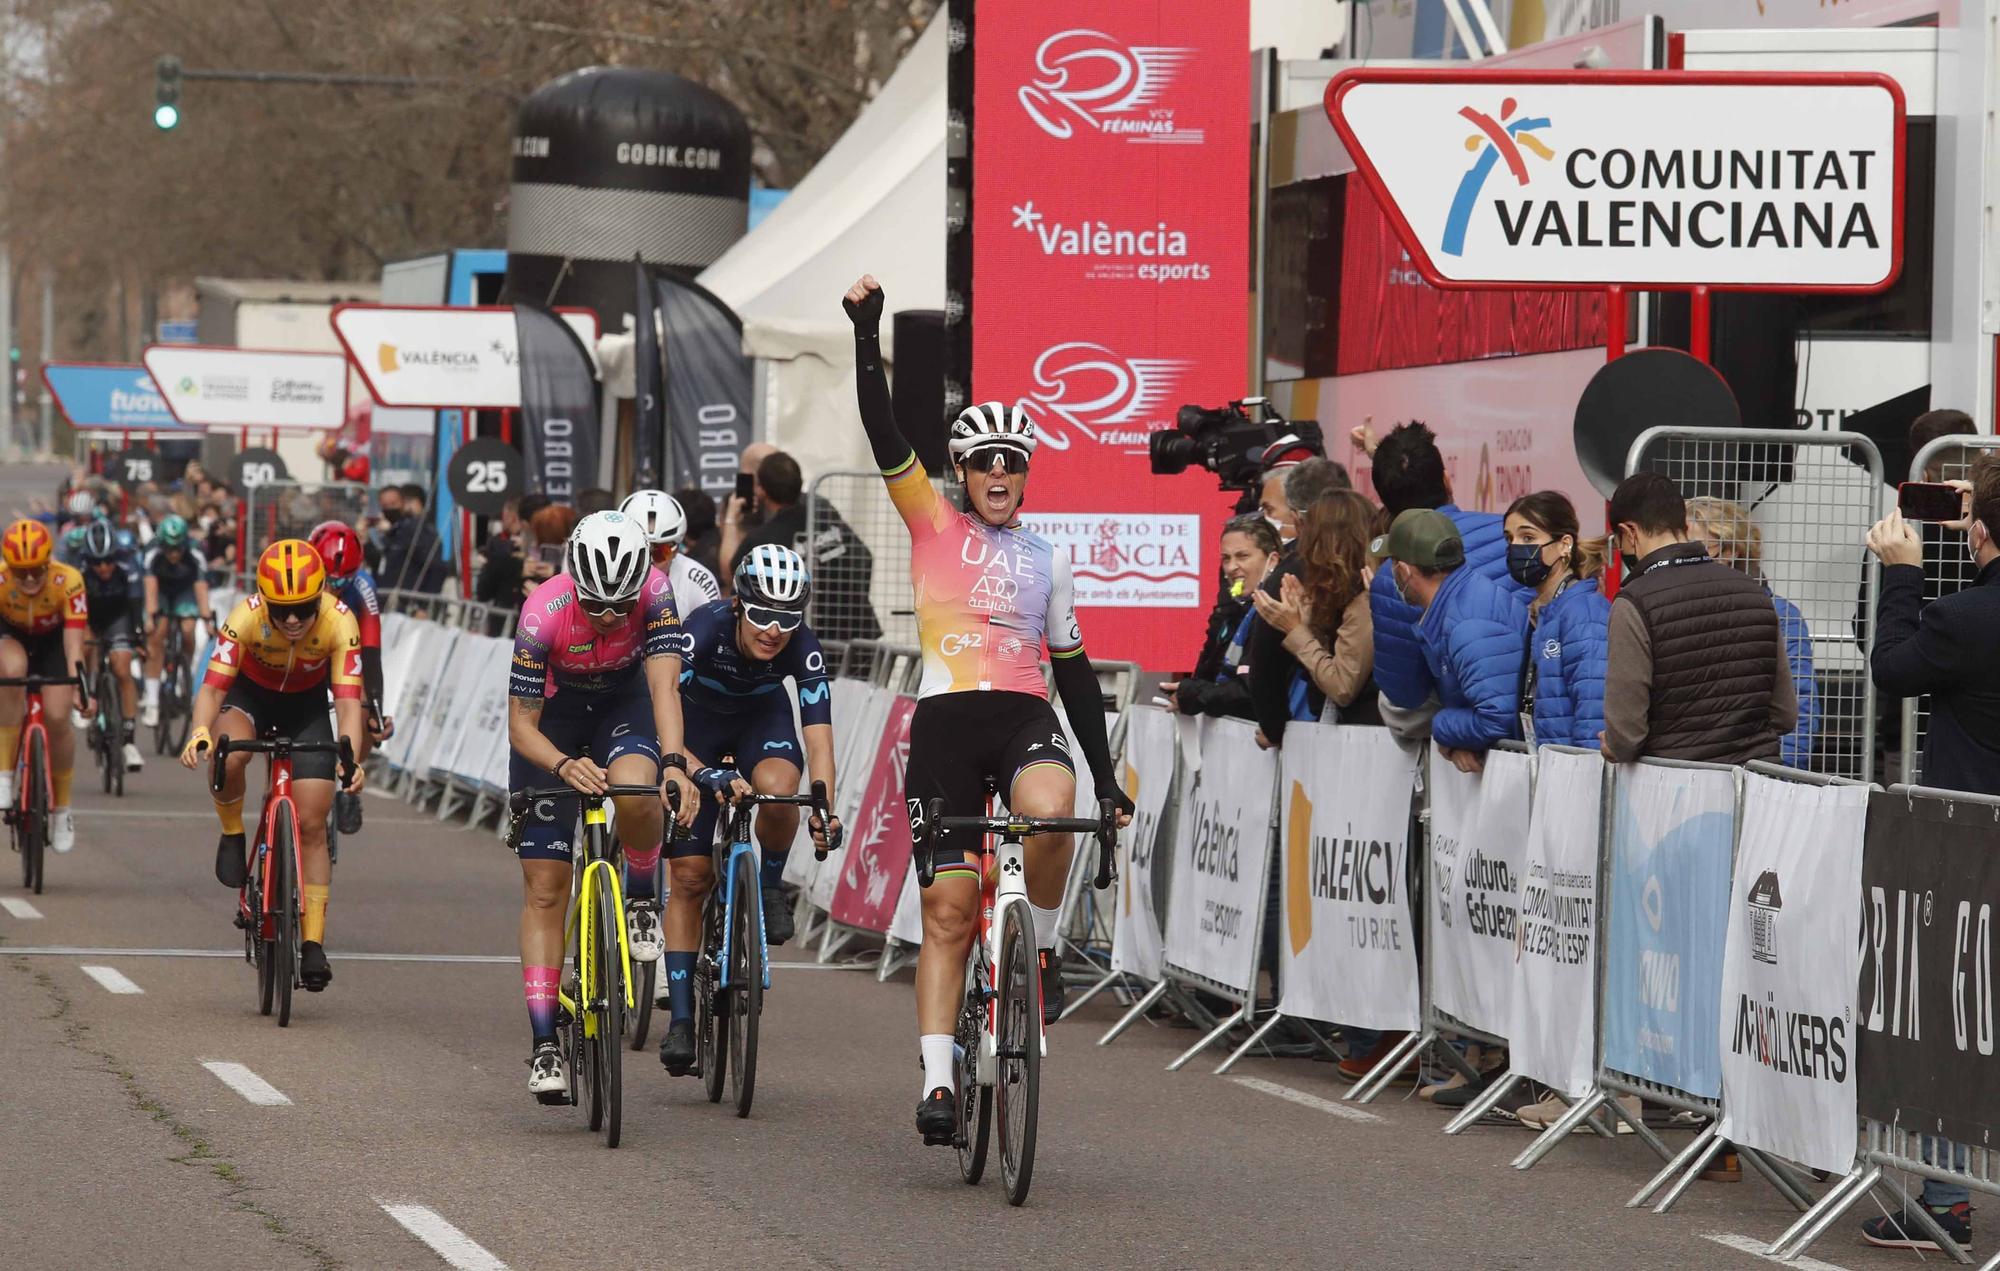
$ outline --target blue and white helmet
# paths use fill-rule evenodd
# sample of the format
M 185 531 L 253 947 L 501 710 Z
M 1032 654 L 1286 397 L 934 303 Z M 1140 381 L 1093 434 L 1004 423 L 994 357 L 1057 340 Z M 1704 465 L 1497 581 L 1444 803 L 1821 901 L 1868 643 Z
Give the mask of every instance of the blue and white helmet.
M 737 563 L 733 585 L 736 596 L 745 603 L 800 613 L 806 608 L 811 592 L 811 578 L 805 562 L 798 552 L 786 547 L 769 543 L 757 545 Z
M 573 529 L 565 551 L 565 571 L 571 579 L 578 597 L 585 601 L 620 605 L 638 596 L 651 568 L 650 546 L 637 521 L 617 511 L 602 511 L 585 516 Z
M 954 463 L 960 462 L 970 450 L 986 444 L 999 444 L 1020 450 L 1024 455 L 1032 456 L 1037 444 L 1034 426 L 1023 406 L 1018 402 L 1010 407 L 999 401 L 990 401 L 965 408 L 951 425 L 948 449 Z

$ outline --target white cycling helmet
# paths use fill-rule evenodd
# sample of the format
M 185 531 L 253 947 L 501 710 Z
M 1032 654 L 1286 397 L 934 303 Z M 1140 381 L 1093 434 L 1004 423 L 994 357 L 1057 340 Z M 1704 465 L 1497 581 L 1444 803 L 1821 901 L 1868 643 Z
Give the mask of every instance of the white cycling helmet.
M 623 501 L 619 510 L 637 523 L 651 545 L 680 544 L 686 535 L 686 515 L 676 499 L 662 491 L 648 489 L 634 492 Z
M 735 593 L 744 603 L 795 612 L 804 611 L 810 595 L 810 575 L 804 560 L 798 552 L 778 544 L 766 543 L 756 546 L 740 560 L 735 570 L 733 588 Z
M 600 603 L 621 604 L 637 597 L 651 568 L 650 548 L 637 521 L 617 511 L 604 511 L 588 515 L 576 524 L 565 549 L 565 571 L 570 577 L 580 600 Z
M 986 444 L 1001 444 L 1018 450 L 1031 457 L 1037 445 L 1034 427 L 1025 410 L 1017 401 L 1011 408 L 997 400 L 966 407 L 951 425 L 948 447 L 953 462 L 958 464 L 970 450 Z

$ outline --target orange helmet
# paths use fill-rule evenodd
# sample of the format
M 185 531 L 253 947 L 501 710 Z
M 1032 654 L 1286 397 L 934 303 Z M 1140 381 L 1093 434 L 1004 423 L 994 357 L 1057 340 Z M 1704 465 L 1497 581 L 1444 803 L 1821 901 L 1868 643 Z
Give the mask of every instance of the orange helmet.
M 257 575 L 258 591 L 268 605 L 295 605 L 310 602 L 321 595 L 326 579 L 325 565 L 319 554 L 308 542 L 298 539 L 284 539 L 273 543 L 265 549 L 258 560 Z
M 9 569 L 31 570 L 45 567 L 50 561 L 53 548 L 53 539 L 47 527 L 37 520 L 22 519 L 12 523 L 0 538 L 0 555 Z

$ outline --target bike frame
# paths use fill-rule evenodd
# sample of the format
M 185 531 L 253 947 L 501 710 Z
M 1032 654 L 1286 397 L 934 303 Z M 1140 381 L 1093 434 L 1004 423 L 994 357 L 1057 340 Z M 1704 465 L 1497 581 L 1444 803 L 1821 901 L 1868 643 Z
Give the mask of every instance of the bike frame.
M 972 969 L 985 1005 L 977 1065 L 979 1084 L 990 1086 L 995 1081 L 999 996 L 993 985 L 993 971 L 1000 957 L 999 943 L 1007 908 L 1026 908 L 1027 930 L 1034 932 L 1033 917 L 1025 882 L 1025 846 L 1020 837 L 983 835 L 977 852 L 980 868 L 981 885 Z M 1037 1020 L 1041 1056 L 1047 1056 L 1046 1026 Z
M 266 929 L 267 922 L 274 917 L 272 889 L 272 871 L 262 866 L 269 856 L 277 811 L 282 806 L 290 806 L 295 831 L 292 852 L 293 877 L 300 880 L 300 916 L 303 917 L 303 886 L 299 855 L 298 810 L 292 796 L 292 762 L 290 756 L 271 753 L 268 760 L 267 790 L 261 807 L 256 834 L 257 869 L 255 873 L 260 885 L 257 909 L 251 909 L 250 885 L 247 880 L 239 895 L 239 911 L 245 918 L 256 921 L 259 939 L 272 939 L 276 934 Z
M 40 688 L 24 686 L 25 707 L 22 727 L 18 743 L 16 762 L 16 802 L 18 807 L 29 782 L 39 775 L 28 773 L 27 768 L 31 737 L 39 736 L 42 740 L 41 753 L 46 764 L 53 764 L 45 720 L 45 709 Z M 52 771 L 46 775 L 50 778 L 52 791 Z
M 592 942 L 583 938 L 596 914 L 595 889 L 590 885 L 593 875 L 600 871 L 608 878 L 617 919 L 619 954 L 623 968 L 623 993 L 626 1009 L 635 1009 L 632 967 L 620 872 L 607 859 L 606 847 L 609 834 L 609 813 L 605 802 L 584 800 L 582 812 L 585 862 L 574 874 L 575 901 L 565 928 L 565 943 L 576 941 L 578 969 L 578 997 L 583 1004 L 597 1000 L 601 972 L 591 954 Z M 580 1010 L 578 1001 L 572 1001 L 558 989 L 559 1004 L 582 1018 L 587 1036 L 597 1036 L 596 1013 Z
M 720 989 L 730 988 L 733 961 L 734 915 L 737 902 L 737 861 L 746 856 L 755 858 L 756 850 L 751 842 L 754 805 L 746 803 L 731 813 L 726 847 L 719 842 L 714 853 L 717 869 L 721 871 L 723 932 L 719 958 L 717 984 Z M 760 889 L 748 902 L 755 906 L 759 940 L 764 949 L 762 987 L 768 990 L 770 986 L 769 954 Z

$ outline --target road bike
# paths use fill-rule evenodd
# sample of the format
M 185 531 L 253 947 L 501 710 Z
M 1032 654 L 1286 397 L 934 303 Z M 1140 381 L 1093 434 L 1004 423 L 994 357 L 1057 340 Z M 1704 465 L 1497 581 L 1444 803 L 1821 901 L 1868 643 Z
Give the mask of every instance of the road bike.
M 87 646 L 95 650 L 96 670 L 90 695 L 95 699 L 96 709 L 91 713 L 88 744 L 100 769 L 105 793 L 123 797 L 126 771 L 122 748 L 124 735 L 121 697 L 112 658 L 112 649 L 92 640 Z
M 572 900 L 565 929 L 568 964 L 559 986 L 557 1027 L 564 1060 L 572 1076 L 569 1102 L 586 1106 L 589 1130 L 604 1129 L 607 1149 L 619 1146 L 622 1128 L 622 1043 L 626 1014 L 635 1008 L 632 965 L 619 870 L 611 862 L 609 798 L 628 796 L 660 797 L 658 785 L 612 784 L 599 794 L 584 794 L 567 785 L 517 791 L 510 796 L 509 845 L 515 849 L 529 808 L 540 801 L 574 798 L 580 801 L 582 826 L 580 866 L 572 871 Z
M 279 1027 L 289 1026 L 294 993 L 302 984 L 300 969 L 303 904 L 300 876 L 298 812 L 292 796 L 293 759 L 301 754 L 330 753 L 338 756 L 342 786 L 351 780 L 355 765 L 347 738 L 334 742 L 308 742 L 265 731 L 257 740 L 217 739 L 211 760 L 211 790 L 220 795 L 225 785 L 228 756 L 235 753 L 260 753 L 269 755 L 267 788 L 255 832 L 246 880 L 239 894 L 236 924 L 245 934 L 245 959 L 256 969 L 259 1014 L 271 1015 L 275 1007 Z
M 156 753 L 160 755 L 177 754 L 184 746 L 190 729 L 193 698 L 193 675 L 189 651 L 180 617 L 164 614 L 159 617 L 167 626 L 160 667 L 156 722 L 154 729 Z
M 955 1029 L 957 1148 L 962 1177 L 970 1185 L 983 1177 L 995 1104 L 999 1111 L 1002 1176 L 1008 1202 L 1017 1207 L 1025 1201 L 1032 1178 L 1037 1130 L 1041 1062 L 1046 1053 L 1039 960 L 1025 878 L 1024 838 L 1041 833 L 1090 833 L 1096 837 L 1099 851 L 1094 887 L 1102 890 L 1115 880 L 1116 809 L 1111 800 L 1100 800 L 1099 818 L 949 817 L 940 798 L 926 804 L 914 831 L 919 885 L 928 888 L 935 877 L 933 854 L 939 833 L 979 834 L 978 846 L 966 850 L 979 861 L 981 884 L 976 935 L 969 954 L 966 997 Z M 987 786 L 990 813 L 995 787 Z
M 769 969 L 758 855 L 751 839 L 755 808 L 760 805 L 792 805 L 811 809 L 814 824 L 825 824 L 830 816 L 825 782 L 814 781 L 810 794 L 789 796 L 750 793 L 734 797 L 725 831 L 719 835 L 714 849 L 715 881 L 704 904 L 702 948 L 696 963 L 695 1002 L 696 1068 L 710 1102 L 720 1102 L 726 1074 L 737 1117 L 747 1117 L 754 1097 L 759 1027 L 764 992 L 769 989 Z M 819 861 L 839 846 L 837 833 L 826 848 L 814 847 Z
M 85 682 L 80 662 L 74 675 L 63 677 L 24 676 L 0 678 L 0 688 L 21 687 L 25 693 L 25 714 L 15 762 L 15 805 L 4 812 L 14 850 L 22 857 L 23 885 L 35 894 L 43 893 L 45 857 L 49 836 L 52 782 L 49 744 L 42 693 L 45 687 L 70 685 L 82 690 Z
M 636 1052 L 644 1049 L 655 1002 L 656 981 L 660 963 L 655 959 L 640 964 L 635 973 L 639 978 L 634 990 L 636 1005 L 625 1021 L 631 1049 Z M 654 865 L 652 895 L 656 898 L 654 903 L 663 910 L 667 893 L 666 888 L 667 867 L 664 851 Z M 621 887 L 629 889 L 630 871 L 621 864 Z M 675 822 L 668 826 L 669 834 L 677 837 L 687 832 Z

